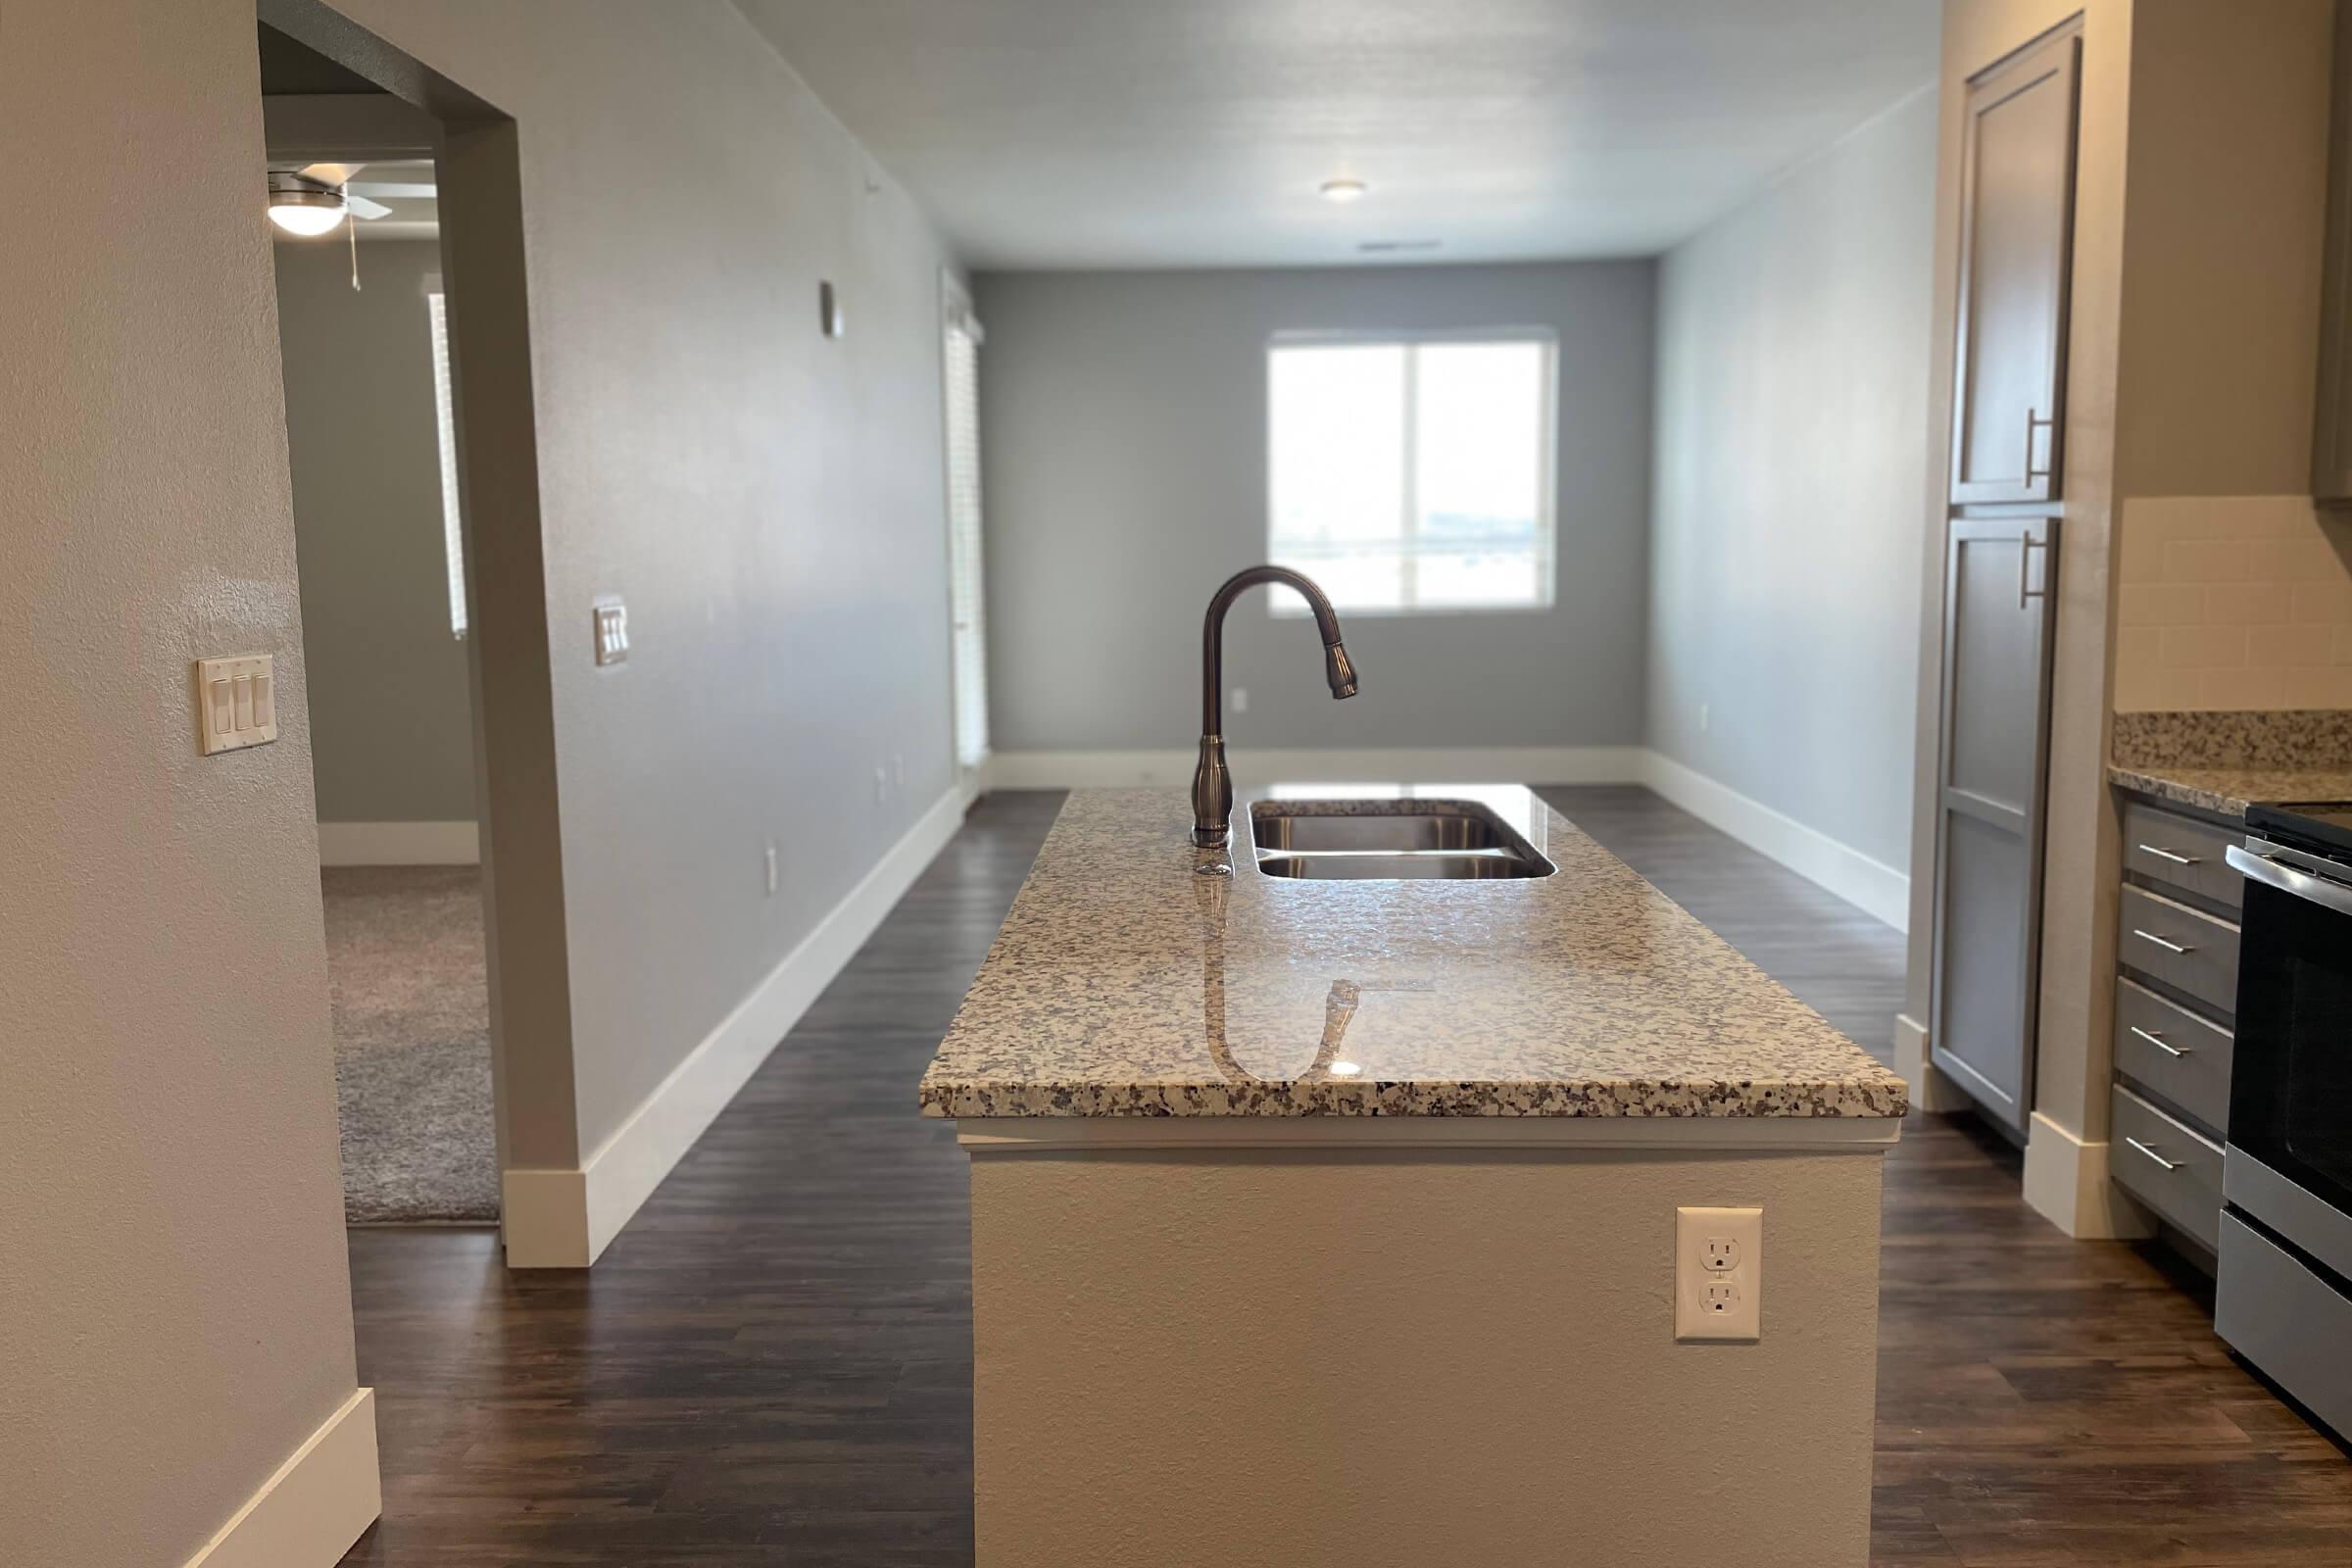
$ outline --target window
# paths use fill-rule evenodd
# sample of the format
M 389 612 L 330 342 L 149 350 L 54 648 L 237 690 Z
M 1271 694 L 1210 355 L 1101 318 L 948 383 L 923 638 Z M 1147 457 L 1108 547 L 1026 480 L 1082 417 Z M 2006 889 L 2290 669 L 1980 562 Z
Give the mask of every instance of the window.
M 1556 343 L 1547 332 L 1498 331 L 1474 335 L 1348 337 L 1286 333 L 1269 346 L 1269 558 L 1316 579 L 1340 609 L 1405 613 L 1549 607 L 1553 602 L 1553 430 Z M 1276 590 L 1277 612 L 1304 612 L 1297 594 Z
M 978 413 L 977 353 L 984 334 L 966 303 L 952 285 L 948 289 L 945 335 L 946 426 L 951 557 L 951 596 L 955 736 L 958 765 L 975 769 L 989 755 L 983 567 L 982 505 Z
M 436 280 L 429 284 L 426 296 L 430 325 L 449 610 L 453 635 L 464 640 L 468 630 L 459 478 L 445 297 Z

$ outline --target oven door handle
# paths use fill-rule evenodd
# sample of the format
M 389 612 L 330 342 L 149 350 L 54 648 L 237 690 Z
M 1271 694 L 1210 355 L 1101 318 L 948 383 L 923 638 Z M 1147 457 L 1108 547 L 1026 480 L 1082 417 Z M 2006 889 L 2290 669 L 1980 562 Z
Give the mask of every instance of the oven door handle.
M 2344 915 L 2352 916 L 2352 888 L 2286 866 L 2272 858 L 2255 854 L 2238 845 L 2230 845 L 2225 852 L 2228 863 L 2248 879 Z

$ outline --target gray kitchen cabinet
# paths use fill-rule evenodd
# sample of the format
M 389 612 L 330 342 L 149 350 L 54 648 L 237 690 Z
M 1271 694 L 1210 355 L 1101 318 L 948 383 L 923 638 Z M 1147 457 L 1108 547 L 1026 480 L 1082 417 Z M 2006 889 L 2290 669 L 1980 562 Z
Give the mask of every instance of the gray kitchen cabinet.
M 2022 1132 L 2030 1115 L 2037 981 L 2045 764 L 2057 518 L 1954 518 L 1947 529 L 1942 713 L 1937 800 L 1936 949 L 1931 1050 L 1936 1064 L 1997 1117 Z
M 2312 485 L 2315 498 L 2328 503 L 2352 504 L 2352 20 L 2339 8 L 2335 32 L 2326 249 L 2324 265 L 2319 370 L 2315 416 Z
M 1969 83 L 1961 177 L 1960 263 L 1949 500 L 1956 505 L 2050 502 L 2061 494 L 2064 376 L 2075 170 L 2080 24 L 2074 22 L 2010 55 Z

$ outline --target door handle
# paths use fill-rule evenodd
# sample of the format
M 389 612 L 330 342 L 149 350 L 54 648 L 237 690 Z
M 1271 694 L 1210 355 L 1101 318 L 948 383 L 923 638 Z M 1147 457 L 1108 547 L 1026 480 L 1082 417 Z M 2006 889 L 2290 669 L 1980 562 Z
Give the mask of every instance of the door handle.
M 2032 600 L 2047 598 L 2049 573 L 2045 565 L 2043 589 L 2030 590 L 2033 551 L 2049 549 L 2046 542 L 2035 538 L 2031 532 L 2021 534 L 2020 570 L 2018 589 L 2018 607 L 2020 611 L 2026 610 Z
M 2183 1057 L 2191 1053 L 2193 1048 L 2180 1048 L 2173 1045 L 2156 1033 L 2137 1026 L 2129 1026 L 2129 1032 L 2175 1057 Z
M 2186 955 L 2194 951 L 2193 947 L 2180 945 L 2143 929 L 2133 928 L 2132 934 L 2176 955 Z
M 2184 856 L 2153 845 L 2142 843 L 2135 847 L 2143 853 L 2176 864 L 2186 866 L 2200 863 L 2197 858 Z
M 2029 484 L 2037 479 L 2048 479 L 2052 470 L 2048 467 L 2035 468 L 2034 459 L 2036 431 L 2044 426 L 2050 428 L 2054 438 L 2055 418 L 2038 416 L 2030 404 L 2026 409 L 2025 455 L 2025 482 Z
M 2227 862 L 2248 879 L 2341 914 L 2352 915 L 2352 888 L 2283 865 L 2269 856 L 2232 844 L 2224 852 Z
M 2126 1136 L 2125 1143 L 2169 1172 L 2179 1169 L 2180 1163 L 2166 1158 L 2155 1150 L 2134 1138 Z

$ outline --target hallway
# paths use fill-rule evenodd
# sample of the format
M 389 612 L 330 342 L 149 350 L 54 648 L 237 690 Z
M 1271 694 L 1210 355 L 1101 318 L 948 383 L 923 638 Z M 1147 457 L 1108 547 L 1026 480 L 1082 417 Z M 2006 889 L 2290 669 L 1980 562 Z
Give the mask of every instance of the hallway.
M 915 1116 L 914 1086 L 1059 806 L 1057 794 L 990 795 L 875 935 L 590 1272 L 509 1275 L 490 1231 L 353 1231 L 350 1240 L 362 1383 L 378 1390 L 385 1513 L 346 1561 L 460 1568 L 507 1565 L 969 1564 L 971 1557 L 969 1248 L 964 1161 L 951 1127 Z M 2199 1286 L 2140 1248 L 2072 1243 L 2019 1201 L 2016 1154 L 1967 1122 L 1913 1116 L 1886 1166 L 1875 1564 L 2342 1564 L 2352 1552 L 2352 1478 L 2339 1453 L 2236 1365 L 2212 1337 Z M 1901 938 L 1640 789 L 1560 788 L 1545 796 L 1876 1052 L 1901 994 Z

